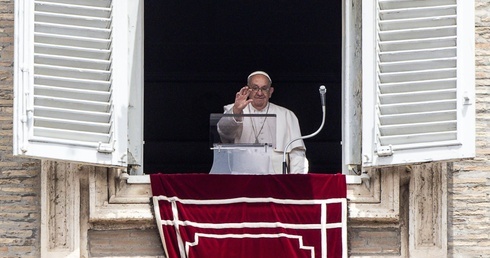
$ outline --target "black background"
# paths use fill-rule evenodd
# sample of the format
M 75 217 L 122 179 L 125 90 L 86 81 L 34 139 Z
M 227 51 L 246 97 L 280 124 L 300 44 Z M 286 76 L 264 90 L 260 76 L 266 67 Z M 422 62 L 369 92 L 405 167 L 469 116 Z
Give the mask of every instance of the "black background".
M 341 168 L 341 1 L 308 0 L 304 1 L 240 0 L 199 1 L 193 0 L 146 0 L 145 5 L 145 110 L 144 139 L 145 173 L 208 173 L 212 164 L 212 152 L 209 148 L 209 114 L 223 112 L 223 106 L 233 102 L 235 93 L 246 84 L 246 76 L 256 70 L 265 70 L 272 78 L 274 90 L 271 102 L 288 108 L 297 114 L 303 135 L 316 131 L 321 122 L 322 114 L 318 89 L 321 84 L 327 86 L 327 112 L 326 125 L 319 135 L 305 141 L 311 172 L 324 173 L 338 173 Z

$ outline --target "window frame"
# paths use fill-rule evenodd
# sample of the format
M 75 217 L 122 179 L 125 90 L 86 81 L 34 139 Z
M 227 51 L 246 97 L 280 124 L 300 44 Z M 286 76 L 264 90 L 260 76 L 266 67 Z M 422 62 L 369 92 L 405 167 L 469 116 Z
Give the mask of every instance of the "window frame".
M 28 72 L 33 70 L 29 55 L 32 55 L 32 48 L 28 45 L 32 42 L 33 2 L 16 0 L 15 5 L 16 20 L 14 86 L 15 93 L 14 130 L 14 154 L 40 158 L 54 159 L 108 166 L 113 166 L 130 170 L 131 175 L 144 175 L 143 160 L 143 96 L 144 86 L 143 59 L 144 47 L 143 0 L 122 0 L 114 1 L 114 36 L 115 40 L 114 49 L 118 54 L 114 56 L 113 83 L 119 87 L 113 91 L 115 99 L 114 106 L 114 115 L 118 120 L 114 123 L 116 139 L 114 147 L 119 152 L 110 154 L 93 153 L 94 149 L 84 149 L 78 152 L 73 152 L 73 145 L 63 146 L 57 151 L 52 152 L 45 149 L 55 147 L 49 143 L 40 143 L 35 156 L 24 152 L 22 144 L 28 140 L 23 121 L 27 120 L 29 91 L 31 76 Z M 374 121 L 375 117 L 371 109 L 375 95 L 369 95 L 364 76 L 370 70 L 363 70 L 362 63 L 373 62 L 373 57 L 366 58 L 364 49 L 373 47 L 373 40 L 364 45 L 368 40 L 367 34 L 374 35 L 374 26 L 365 26 L 367 20 L 374 21 L 373 3 L 362 2 L 363 9 L 360 0 L 343 0 L 342 88 L 342 173 L 358 175 L 362 167 L 381 166 L 394 166 L 392 161 L 377 164 L 367 163 L 361 158 L 367 149 L 372 151 L 372 144 L 361 145 L 372 140 L 364 133 L 371 129 L 366 129 L 366 120 Z M 472 103 L 463 111 L 468 113 L 470 123 L 463 123 L 467 132 L 458 130 L 458 137 L 469 143 L 465 155 L 440 157 L 445 160 L 467 158 L 474 156 L 474 135 L 468 135 L 467 131 L 474 131 L 474 79 L 469 78 L 469 86 L 462 92 L 458 88 L 458 105 L 463 105 L 466 97 Z M 458 9 L 464 15 L 458 16 L 458 33 L 465 36 L 458 39 L 467 46 L 464 51 L 474 59 L 474 43 L 474 35 L 464 27 L 474 25 L 473 19 L 468 19 L 474 12 L 474 1 L 458 4 Z M 474 63 L 470 57 L 457 65 L 465 69 L 458 69 L 458 76 L 474 75 Z M 422 160 L 411 160 L 416 163 L 435 160 L 420 159 Z M 435 148 L 432 153 L 436 153 L 447 148 Z M 397 164 L 407 164 L 407 158 Z M 76 156 L 89 159 L 73 159 Z M 93 158 L 101 155 L 106 158 Z

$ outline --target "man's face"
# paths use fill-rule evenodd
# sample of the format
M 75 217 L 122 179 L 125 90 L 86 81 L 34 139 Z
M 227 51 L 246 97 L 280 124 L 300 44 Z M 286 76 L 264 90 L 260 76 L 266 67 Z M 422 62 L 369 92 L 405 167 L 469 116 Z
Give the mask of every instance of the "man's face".
M 256 109 L 261 110 L 266 107 L 269 100 L 274 90 L 274 88 L 270 86 L 268 78 L 266 76 L 258 74 L 251 77 L 248 87 L 253 90 L 249 96 L 249 98 L 253 100 L 252 104 Z

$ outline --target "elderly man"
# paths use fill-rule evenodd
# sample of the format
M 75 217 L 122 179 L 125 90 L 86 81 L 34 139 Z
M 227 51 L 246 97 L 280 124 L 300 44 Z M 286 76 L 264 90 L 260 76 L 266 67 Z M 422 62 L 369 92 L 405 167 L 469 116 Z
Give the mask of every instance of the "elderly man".
M 282 173 L 283 152 L 285 147 L 291 140 L 296 139 L 301 136 L 300 127 L 296 115 L 291 111 L 285 108 L 268 102 L 274 90 L 270 76 L 266 73 L 262 71 L 257 71 L 250 74 L 247 79 L 247 85 L 242 88 L 236 93 L 235 102 L 224 107 L 225 114 L 274 114 L 277 116 L 275 127 L 271 126 L 267 116 L 258 118 L 242 118 L 234 117 L 226 119 L 222 119 L 218 124 L 218 130 L 222 139 L 226 142 L 239 143 L 268 143 L 272 142 L 271 138 L 275 135 L 275 144 L 271 159 L 274 173 L 278 174 Z M 308 173 L 308 161 L 305 154 L 305 146 L 303 140 L 297 140 L 292 143 L 286 151 L 288 155 L 286 160 L 288 163 L 289 173 Z

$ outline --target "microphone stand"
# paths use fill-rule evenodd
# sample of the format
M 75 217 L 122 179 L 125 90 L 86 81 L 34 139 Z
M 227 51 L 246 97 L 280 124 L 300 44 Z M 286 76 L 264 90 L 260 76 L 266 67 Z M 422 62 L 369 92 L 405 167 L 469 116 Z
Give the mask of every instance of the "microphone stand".
M 283 154 L 282 172 L 283 174 L 287 174 L 287 173 L 286 152 L 290 145 L 294 142 L 298 140 L 310 138 L 315 136 L 322 130 L 325 123 L 326 115 L 326 102 L 325 98 L 326 90 L 325 86 L 321 85 L 319 90 L 321 99 L 322 107 L 322 111 L 323 115 L 321 124 L 319 128 L 313 133 L 309 135 L 299 137 L 290 141 L 286 146 L 284 149 Z

